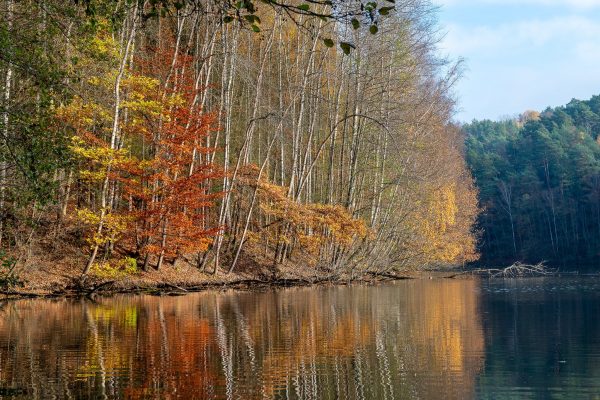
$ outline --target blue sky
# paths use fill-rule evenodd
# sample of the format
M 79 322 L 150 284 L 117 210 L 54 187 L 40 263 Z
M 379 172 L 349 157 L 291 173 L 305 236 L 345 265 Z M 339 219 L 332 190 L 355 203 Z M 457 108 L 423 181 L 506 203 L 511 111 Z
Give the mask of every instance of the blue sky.
M 516 115 L 526 110 L 542 110 L 549 106 L 564 105 L 573 98 L 587 99 L 596 94 L 600 94 L 600 0 L 432 0 L 440 5 L 439 16 L 442 31 L 446 33 L 440 46 L 441 52 L 453 58 L 463 57 L 466 62 L 465 76 L 455 88 L 460 110 L 455 119 L 465 122 L 485 118 L 494 119 Z

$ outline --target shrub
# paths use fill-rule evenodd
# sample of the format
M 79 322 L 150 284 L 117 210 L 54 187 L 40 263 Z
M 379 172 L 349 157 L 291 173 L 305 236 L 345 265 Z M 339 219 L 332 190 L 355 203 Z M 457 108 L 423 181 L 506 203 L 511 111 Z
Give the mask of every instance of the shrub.
M 137 262 L 136 259 L 129 257 L 125 257 L 112 264 L 108 261 L 97 263 L 95 263 L 91 270 L 93 274 L 101 278 L 112 279 L 122 278 L 131 275 L 135 274 L 138 270 Z
M 24 283 L 15 272 L 17 261 L 14 257 L 7 255 L 5 251 L 0 250 L 0 290 L 7 290 L 12 289 L 16 287 L 23 287 Z

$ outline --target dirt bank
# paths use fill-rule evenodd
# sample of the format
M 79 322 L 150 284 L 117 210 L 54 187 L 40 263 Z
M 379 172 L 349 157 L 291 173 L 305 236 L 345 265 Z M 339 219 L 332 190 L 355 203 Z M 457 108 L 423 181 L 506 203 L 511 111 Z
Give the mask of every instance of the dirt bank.
M 174 265 L 168 264 L 157 270 L 152 268 L 148 271 L 140 271 L 124 276 L 99 276 L 93 273 L 81 279 L 81 267 L 85 261 L 84 255 L 78 256 L 71 253 L 70 257 L 49 256 L 45 257 L 37 256 L 30 259 L 25 267 L 20 268 L 18 274 L 25 286 L 0 290 L 0 298 L 51 297 L 94 295 L 117 293 L 183 293 L 211 289 L 235 288 L 244 289 L 262 289 L 270 287 L 278 287 L 308 285 L 363 283 L 374 283 L 395 280 L 451 276 L 452 271 L 409 271 L 382 273 L 369 272 L 351 275 L 346 274 L 340 275 L 322 269 L 307 267 L 305 263 L 288 263 L 274 267 L 267 259 L 263 260 L 255 256 L 246 256 L 240 264 L 237 271 L 228 273 L 220 268 L 215 274 L 210 266 L 204 271 L 199 270 L 196 266 L 184 261 L 178 262 Z

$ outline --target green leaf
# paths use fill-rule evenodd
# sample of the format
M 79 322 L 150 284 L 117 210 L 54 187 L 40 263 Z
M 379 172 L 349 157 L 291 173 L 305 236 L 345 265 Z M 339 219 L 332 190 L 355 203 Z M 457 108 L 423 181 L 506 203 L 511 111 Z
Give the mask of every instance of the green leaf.
M 359 19 L 353 18 L 351 21 L 352 26 L 355 30 L 359 28 L 360 26 L 360 22 L 357 20 Z
M 253 24 L 252 26 L 251 24 L 251 28 L 254 32 L 258 32 L 257 33 L 261 31 L 259 27 L 257 25 Z
M 386 16 L 390 14 L 388 13 L 396 7 L 383 7 L 379 9 L 379 14 L 382 15 Z
M 223 22 L 225 23 L 229 23 L 232 22 L 234 18 L 231 16 L 226 16 L 223 18 Z
M 369 2 L 365 5 L 365 9 L 368 11 L 372 11 L 376 9 L 377 5 L 377 3 L 375 2 Z
M 377 25 L 371 25 L 369 29 L 370 33 L 372 34 L 376 34 L 378 32 L 378 28 Z
M 310 7 L 310 5 L 305 3 L 300 5 L 297 8 L 300 10 L 305 11 L 309 11 Z
M 347 42 L 340 42 L 340 47 L 344 53 L 345 54 L 347 55 L 350 54 L 351 49 L 354 49 L 355 47 L 355 46 Z
M 325 38 L 324 40 L 323 38 L 323 41 L 325 45 L 326 46 L 330 48 L 334 46 L 334 44 L 333 40 L 329 38 Z

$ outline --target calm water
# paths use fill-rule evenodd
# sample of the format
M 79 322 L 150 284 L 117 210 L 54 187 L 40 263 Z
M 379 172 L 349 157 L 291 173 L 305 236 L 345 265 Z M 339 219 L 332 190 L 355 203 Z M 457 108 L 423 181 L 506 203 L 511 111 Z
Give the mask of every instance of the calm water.
M 84 300 L 27 300 L 3 303 L 0 307 L 0 398 L 261 399 L 496 399 L 511 398 L 600 399 L 600 279 L 537 279 L 514 281 L 441 280 L 400 282 L 386 286 L 364 287 L 291 288 L 258 293 L 242 292 L 206 292 L 177 297 L 121 296 L 99 299 L 96 303 Z

